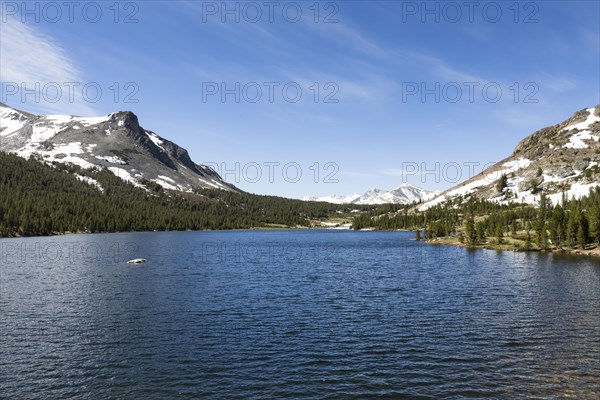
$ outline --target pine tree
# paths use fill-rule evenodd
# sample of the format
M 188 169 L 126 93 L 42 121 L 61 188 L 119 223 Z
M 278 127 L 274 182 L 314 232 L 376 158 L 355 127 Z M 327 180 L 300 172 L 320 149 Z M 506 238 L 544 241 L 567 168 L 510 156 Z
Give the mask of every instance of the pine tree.
M 537 193 L 539 189 L 539 185 L 537 181 L 534 179 L 533 179 L 529 181 L 529 183 L 531 188 L 531 192 L 532 194 L 536 194 Z
M 589 209 L 589 233 L 594 236 L 597 244 L 600 245 L 600 203 L 594 203 Z
M 496 234 L 497 240 L 499 244 L 503 244 L 504 243 L 503 236 L 503 231 L 501 226 L 499 225 L 497 225 L 496 228 Z
M 480 221 L 476 223 L 476 229 L 477 241 L 481 243 L 485 243 L 487 241 L 485 225 L 483 221 Z
M 567 216 L 566 233 L 566 241 L 569 247 L 574 247 L 576 242 L 576 238 L 579 227 L 579 214 L 578 209 L 572 206 Z
M 577 232 L 577 244 L 583 249 L 589 242 L 589 232 L 588 223 L 587 219 L 582 212 L 579 216 L 579 222 Z
M 536 172 L 536 177 L 538 177 L 542 176 L 543 172 L 542 168 L 540 167 L 539 166 Z
M 475 244 L 477 240 L 474 222 L 474 218 L 473 214 L 469 214 L 469 215 L 465 220 L 465 233 L 467 242 L 470 246 Z
M 499 193 L 502 193 L 505 187 L 506 188 L 507 187 L 508 179 L 506 174 L 502 174 L 498 181 L 496 185 L 496 188 Z
M 562 244 L 564 237 L 564 228 L 563 230 L 564 222 L 564 215 L 561 204 L 553 208 L 550 224 L 550 237 L 558 249 Z
M 513 219 L 511 225 L 511 236 L 516 236 L 518 230 L 517 221 L 516 219 Z
M 535 227 L 536 235 L 536 243 L 540 249 L 546 249 L 547 247 L 546 217 L 546 210 L 548 205 L 546 196 L 543 192 L 540 199 L 540 206 L 538 210 L 538 214 Z
M 531 236 L 528 228 L 526 232 L 525 244 L 525 248 L 526 250 L 530 250 L 532 246 L 531 240 Z

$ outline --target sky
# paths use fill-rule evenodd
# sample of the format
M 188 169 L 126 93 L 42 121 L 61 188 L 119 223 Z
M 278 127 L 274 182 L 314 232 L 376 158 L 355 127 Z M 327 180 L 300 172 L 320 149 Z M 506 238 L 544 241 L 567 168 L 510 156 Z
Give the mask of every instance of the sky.
M 126 110 L 135 112 L 143 127 L 186 148 L 195 162 L 209 164 L 229 182 L 248 192 L 297 198 L 363 192 L 372 188 L 392 189 L 406 182 L 430 190 L 445 190 L 510 155 L 518 142 L 538 129 L 561 122 L 579 110 L 600 104 L 600 1 L 478 1 L 474 2 L 400 1 L 261 1 L 253 2 L 149 1 L 41 2 L 1 1 L 0 6 L 0 102 L 32 113 L 98 116 Z

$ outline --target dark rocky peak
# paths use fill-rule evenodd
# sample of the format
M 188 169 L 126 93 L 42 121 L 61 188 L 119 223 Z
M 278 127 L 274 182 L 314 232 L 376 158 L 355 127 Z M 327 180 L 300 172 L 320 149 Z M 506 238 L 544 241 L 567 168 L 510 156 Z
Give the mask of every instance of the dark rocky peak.
M 110 121 L 117 124 L 117 126 L 125 127 L 133 131 L 139 131 L 140 127 L 138 118 L 133 112 L 127 111 L 122 111 L 111 114 Z

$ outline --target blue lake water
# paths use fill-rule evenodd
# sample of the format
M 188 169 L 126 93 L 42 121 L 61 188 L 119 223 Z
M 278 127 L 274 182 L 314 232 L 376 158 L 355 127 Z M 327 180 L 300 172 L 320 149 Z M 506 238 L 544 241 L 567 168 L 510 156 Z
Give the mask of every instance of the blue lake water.
M 284 398 L 557 398 L 596 399 L 600 397 L 600 261 L 592 258 L 461 249 L 415 242 L 411 233 L 304 230 L 106 234 L 0 240 L 0 398 L 93 398 L 155 399 L 176 398 L 245 399 Z M 137 257 L 149 258 L 149 264 L 133 265 L 124 262 Z

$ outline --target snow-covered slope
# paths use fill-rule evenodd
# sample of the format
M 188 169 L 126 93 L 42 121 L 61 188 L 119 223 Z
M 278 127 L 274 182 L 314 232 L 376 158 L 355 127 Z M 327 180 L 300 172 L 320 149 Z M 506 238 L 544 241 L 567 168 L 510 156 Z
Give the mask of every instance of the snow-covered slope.
M 420 205 L 418 209 L 422 211 L 431 207 L 453 200 L 462 200 L 472 197 L 503 203 L 520 203 L 535 204 L 539 201 L 541 193 L 545 193 L 554 204 L 559 203 L 564 195 L 570 198 L 579 198 L 588 194 L 591 189 L 600 185 L 600 104 L 594 108 L 590 108 L 579 111 L 571 118 L 557 125 L 543 129 L 522 140 L 517 146 L 511 156 L 463 183 L 448 190 L 431 200 Z M 506 185 L 500 192 L 498 182 L 504 173 L 507 179 Z
M 372 189 L 361 195 L 355 193 L 347 196 L 343 196 L 335 195 L 323 197 L 315 197 L 313 196 L 302 198 L 306 201 L 321 201 L 339 204 L 360 204 L 364 205 L 383 204 L 409 204 L 416 203 L 430 199 L 436 195 L 436 193 L 425 190 L 409 184 L 404 184 L 390 191 L 378 189 Z
M 218 174 L 210 168 L 193 162 L 185 149 L 141 127 L 136 116 L 130 112 L 117 112 L 103 117 L 85 118 L 73 116 L 59 115 L 38 116 L 14 109 L 0 103 L 0 151 L 11 152 L 26 158 L 35 157 L 46 162 L 72 163 L 84 168 L 105 167 L 119 177 L 138 186 L 145 180 L 154 182 L 166 189 L 188 191 L 198 188 L 215 188 L 227 190 L 238 190 L 233 186 L 224 182 Z
M 338 195 L 323 196 L 325 197 L 307 196 L 301 200 L 308 201 L 312 201 L 327 202 L 337 204 L 350 204 L 354 202 L 362 196 L 356 193 L 354 193 L 346 196 Z

